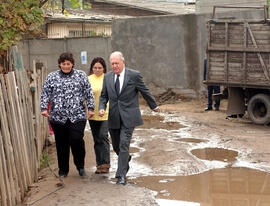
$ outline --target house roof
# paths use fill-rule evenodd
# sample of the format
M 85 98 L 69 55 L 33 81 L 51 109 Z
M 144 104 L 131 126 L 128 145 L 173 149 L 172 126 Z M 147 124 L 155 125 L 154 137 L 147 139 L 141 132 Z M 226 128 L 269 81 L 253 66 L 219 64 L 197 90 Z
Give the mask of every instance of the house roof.
M 155 11 L 166 14 L 181 14 L 194 13 L 195 11 L 195 4 L 191 4 L 182 2 L 164 1 L 165 0 L 161 1 L 141 0 L 95 0 L 95 2 L 99 2 L 108 3 L 125 6 L 127 6 L 140 9 L 146 9 L 150 11 Z M 186 2 L 193 2 L 193 0 L 186 0 Z
M 50 21 L 67 22 L 89 22 L 104 23 L 108 23 L 117 18 L 129 18 L 130 16 L 119 15 L 115 15 L 103 14 L 99 12 L 96 12 L 90 9 L 90 10 L 71 9 L 67 9 L 68 13 L 66 15 L 62 14 L 59 10 L 53 11 L 55 12 L 49 11 L 44 12 L 46 13 L 46 14 L 45 18 L 47 23 L 52 22 Z
M 152 11 L 165 14 L 178 14 L 195 13 L 195 4 L 188 4 L 181 2 L 176 2 L 172 0 L 157 0 L 159 1 L 153 0 L 96 0 L 93 2 L 103 3 L 107 3 L 115 5 L 123 6 L 131 8 L 136 8 L 136 9 Z M 129 18 L 133 16 L 125 15 L 112 15 L 107 12 L 102 12 L 101 10 L 97 11 L 92 9 L 80 10 L 82 9 L 67 9 L 68 12 L 67 15 L 62 14 L 59 10 L 52 11 L 51 9 L 45 11 L 46 15 L 45 18 L 47 23 L 52 21 L 65 22 L 88 22 L 109 23 L 114 19 L 125 18 Z M 196 0 L 185 0 L 183 1 L 191 2 Z

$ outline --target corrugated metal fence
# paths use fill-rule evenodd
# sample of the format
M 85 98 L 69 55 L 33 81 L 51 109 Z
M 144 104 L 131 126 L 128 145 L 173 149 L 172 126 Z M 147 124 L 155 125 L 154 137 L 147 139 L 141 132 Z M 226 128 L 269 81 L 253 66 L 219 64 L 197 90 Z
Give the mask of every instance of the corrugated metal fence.
M 37 180 L 39 165 L 39 158 L 45 143 L 45 139 L 48 135 L 48 122 L 40 115 L 39 106 L 39 100 L 41 87 L 45 77 L 45 69 L 37 69 L 34 65 L 34 72 L 27 71 L 23 68 L 20 55 L 16 52 L 16 48 L 11 49 L 9 61 L 10 59 L 13 70 L 5 74 L 0 74 L 0 205 L 5 206 L 9 206 L 19 204 L 23 199 L 30 185 Z

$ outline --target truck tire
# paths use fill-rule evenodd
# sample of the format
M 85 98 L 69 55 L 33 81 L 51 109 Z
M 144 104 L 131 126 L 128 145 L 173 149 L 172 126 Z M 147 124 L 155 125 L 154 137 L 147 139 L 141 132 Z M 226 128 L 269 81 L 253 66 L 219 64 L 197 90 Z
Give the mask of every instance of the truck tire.
M 256 94 L 249 100 L 248 105 L 248 113 L 250 118 L 254 123 L 259 124 L 269 124 L 270 122 L 270 96 L 266 94 Z

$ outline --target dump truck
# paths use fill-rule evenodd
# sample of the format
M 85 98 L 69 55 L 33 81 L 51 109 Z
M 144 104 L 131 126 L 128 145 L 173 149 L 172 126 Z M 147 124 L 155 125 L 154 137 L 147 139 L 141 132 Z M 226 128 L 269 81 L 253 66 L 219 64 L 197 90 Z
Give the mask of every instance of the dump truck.
M 240 7 L 251 9 L 263 9 L 264 16 L 260 19 L 247 19 L 225 18 L 215 18 L 215 11 L 218 6 L 214 6 L 213 13 L 213 18 L 207 22 L 207 45 L 206 51 L 207 61 L 206 80 L 203 81 L 207 85 L 219 85 L 228 89 L 228 98 L 227 115 L 243 115 L 247 112 L 250 119 L 257 124 L 270 124 L 270 20 L 268 17 L 268 6 L 260 7 Z M 236 8 L 227 6 L 219 6 L 223 8 Z

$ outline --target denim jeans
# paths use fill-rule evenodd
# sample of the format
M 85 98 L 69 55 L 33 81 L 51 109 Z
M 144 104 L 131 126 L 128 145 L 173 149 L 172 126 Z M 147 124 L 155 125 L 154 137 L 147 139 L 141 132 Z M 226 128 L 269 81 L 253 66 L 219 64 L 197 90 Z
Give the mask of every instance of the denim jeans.
M 212 109 L 212 103 L 213 105 L 212 100 L 212 94 L 220 93 L 220 87 L 218 86 L 208 86 L 208 103 L 207 107 L 210 109 Z M 220 100 L 216 100 L 215 103 L 214 107 L 217 109 L 219 108 L 220 104 Z

